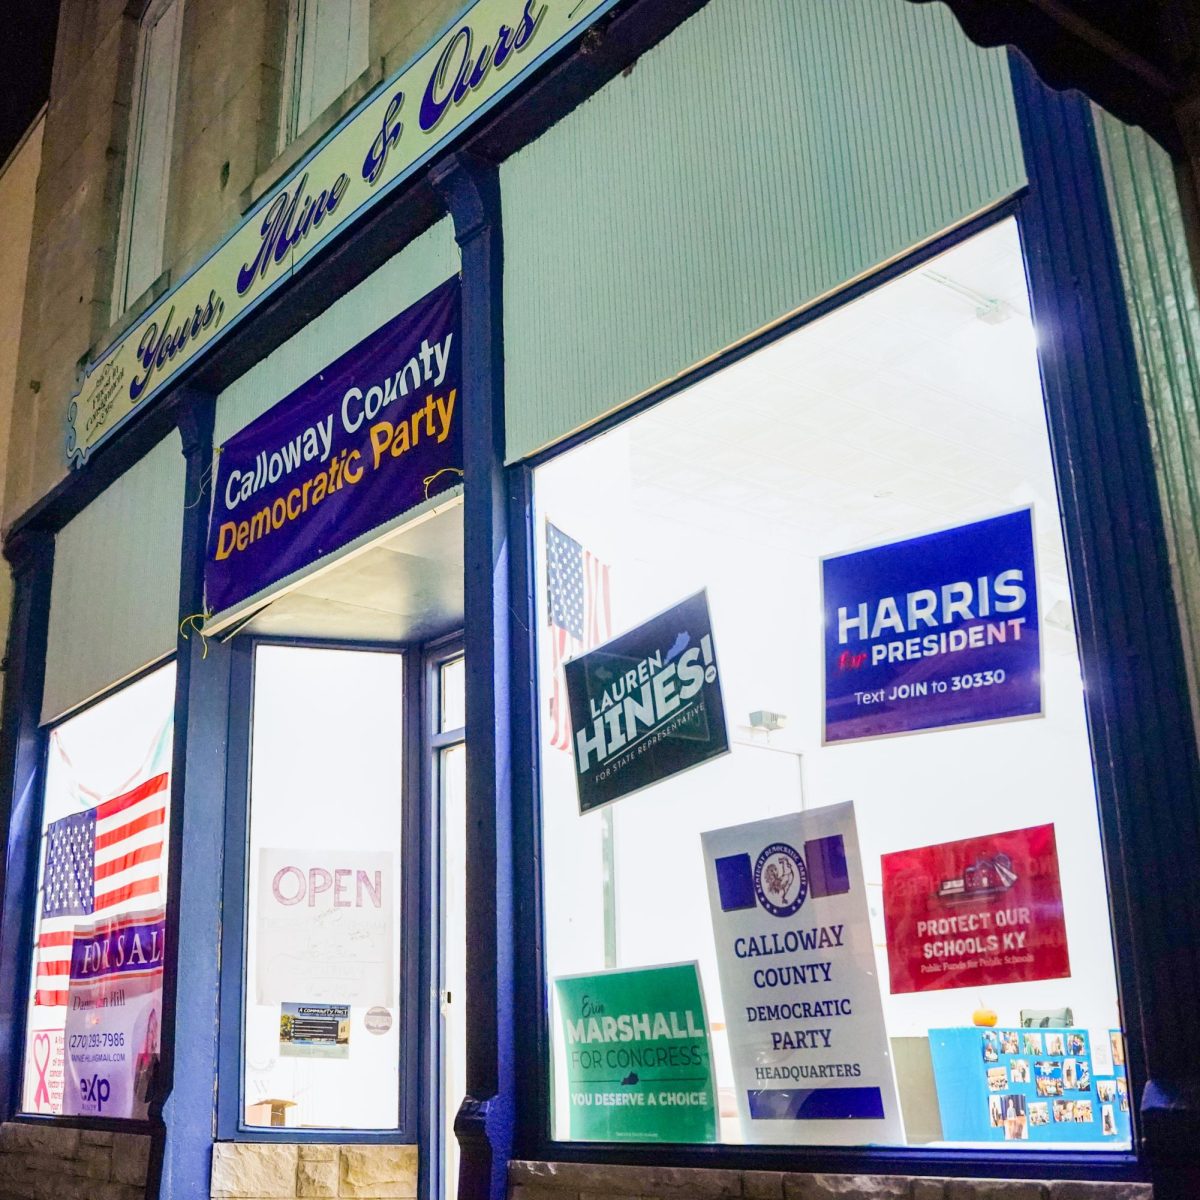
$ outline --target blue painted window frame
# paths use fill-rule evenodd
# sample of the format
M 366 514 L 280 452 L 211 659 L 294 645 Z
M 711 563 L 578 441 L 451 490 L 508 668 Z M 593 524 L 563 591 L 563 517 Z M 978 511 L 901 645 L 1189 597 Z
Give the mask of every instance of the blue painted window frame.
M 1148 1165 L 1139 1154 L 1138 1106 L 1132 1104 L 1133 1148 L 1125 1152 L 952 1149 L 713 1144 L 702 1146 L 556 1140 L 551 1135 L 549 991 L 543 940 L 542 811 L 539 728 L 541 709 L 537 693 L 536 592 L 544 584 L 535 574 L 533 477 L 537 467 L 603 434 L 763 348 L 851 302 L 1009 217 L 1017 218 L 1031 303 L 1036 313 L 1055 311 L 1063 297 L 1047 295 L 1034 271 L 1031 244 L 1051 239 L 1025 189 L 762 333 L 713 357 L 702 365 L 508 469 L 512 596 L 524 598 L 510 622 L 514 727 L 526 724 L 524 736 L 514 737 L 514 866 L 517 889 L 527 895 L 515 933 L 515 1009 L 533 1017 L 516 1023 L 517 1112 L 515 1159 L 778 1170 L 893 1173 L 899 1176 L 956 1175 L 1018 1179 L 1149 1179 Z M 1117 803 L 1093 732 L 1092 744 L 1098 808 L 1104 842 L 1119 1000 L 1124 1008 L 1131 1097 L 1138 1095 L 1147 1076 L 1145 1052 L 1137 1036 L 1137 1015 L 1145 1000 L 1132 953 L 1133 928 L 1121 897 L 1111 848 Z M 1056 479 L 1062 499 L 1069 464 L 1055 418 L 1051 384 L 1042 361 L 1042 385 Z M 1091 603 L 1093 583 L 1081 578 L 1072 559 L 1072 586 L 1077 606 Z M 1070 504 L 1062 504 L 1062 518 L 1067 544 L 1085 535 Z M 1122 304 L 1115 302 L 1103 316 L 1114 322 L 1127 321 Z M 1047 146 L 1047 155 L 1063 148 Z

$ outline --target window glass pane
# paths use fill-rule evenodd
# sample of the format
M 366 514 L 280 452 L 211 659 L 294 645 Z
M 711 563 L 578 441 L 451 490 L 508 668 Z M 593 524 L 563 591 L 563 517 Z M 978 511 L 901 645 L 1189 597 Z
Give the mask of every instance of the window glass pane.
M 1130 1128 L 1105 877 L 1061 523 L 1016 227 L 1010 220 L 536 469 L 544 872 L 555 1138 L 566 1139 L 1127 1148 Z
M 462 728 L 465 724 L 465 661 L 461 657 L 442 665 L 440 673 L 441 683 L 440 692 L 441 706 L 439 731 L 446 732 Z
M 367 67 L 369 11 L 367 0 L 300 0 L 296 10 L 295 113 L 292 138 L 301 132 L 347 89 L 348 85 Z
M 466 761 L 465 744 L 460 743 L 439 752 L 442 801 L 443 854 L 442 877 L 442 981 L 441 985 L 443 1098 L 442 1103 L 442 1196 L 449 1199 L 458 1196 L 459 1147 L 454 1131 L 454 1122 L 466 1089 L 466 879 Z
M 399 1118 L 402 730 L 402 657 L 396 654 L 261 645 L 256 651 L 252 735 L 245 1012 L 245 1124 L 350 1128 L 394 1128 Z
M 49 737 L 32 974 L 26 1036 L 23 1110 L 27 1112 L 145 1119 L 148 1088 L 159 1047 L 175 669 L 170 664 L 112 695 L 52 729 Z
M 163 243 L 175 96 L 175 85 L 182 0 L 175 0 L 162 9 L 144 31 L 134 120 L 130 143 L 133 162 L 127 185 L 127 253 L 125 285 L 118 304 L 121 311 L 144 292 L 161 273 Z

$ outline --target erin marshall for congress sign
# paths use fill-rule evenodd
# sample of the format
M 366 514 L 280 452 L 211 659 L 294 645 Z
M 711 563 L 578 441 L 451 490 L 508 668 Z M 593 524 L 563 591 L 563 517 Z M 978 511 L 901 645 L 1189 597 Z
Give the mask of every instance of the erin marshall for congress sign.
M 582 814 L 729 751 L 729 746 L 717 660 L 706 593 L 702 591 L 600 647 L 565 664 L 580 808 Z
M 311 563 L 460 481 L 462 464 L 460 385 L 459 281 L 453 277 L 387 323 L 226 442 L 219 453 L 205 574 L 206 605 L 217 613 Z
M 821 560 L 825 630 L 825 743 L 1038 715 L 1042 712 L 1041 661 L 1032 510 L 1024 509 L 964 526 Z
M 716 1141 L 717 1123 L 711 1049 L 697 963 L 630 969 L 556 979 L 555 986 L 564 1033 L 569 1101 L 569 1136 L 572 1140 L 692 1142 Z

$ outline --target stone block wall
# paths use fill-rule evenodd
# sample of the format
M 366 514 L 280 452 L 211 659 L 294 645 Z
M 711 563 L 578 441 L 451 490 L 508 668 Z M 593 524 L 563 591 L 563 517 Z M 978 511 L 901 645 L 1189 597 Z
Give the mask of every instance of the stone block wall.
M 0 1195 L 6 1200 L 144 1200 L 150 1141 L 149 1135 L 73 1129 L 60 1126 L 13 1122 L 0 1125 Z
M 509 1200 L 1153 1200 L 1149 1184 L 985 1180 L 824 1174 L 517 1161 L 509 1166 Z
M 210 1195 L 215 1200 L 294 1200 L 298 1198 L 354 1198 L 358 1200 L 414 1200 L 417 1194 L 418 1154 L 417 1146 L 372 1144 L 348 1145 L 265 1143 L 218 1143 L 214 1145 Z

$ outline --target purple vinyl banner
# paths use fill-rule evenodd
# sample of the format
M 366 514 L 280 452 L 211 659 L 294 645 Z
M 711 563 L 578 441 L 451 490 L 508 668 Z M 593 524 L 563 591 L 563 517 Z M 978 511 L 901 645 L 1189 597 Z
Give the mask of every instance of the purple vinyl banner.
M 822 578 L 825 630 L 825 743 L 829 743 L 1037 715 L 1042 713 L 1041 657 L 1032 509 L 1026 508 L 977 522 L 822 560 Z
M 370 335 L 224 443 L 219 454 L 205 569 L 205 605 L 217 613 L 330 553 L 460 481 L 462 474 L 460 339 L 460 285 L 456 276 L 438 287 Z

